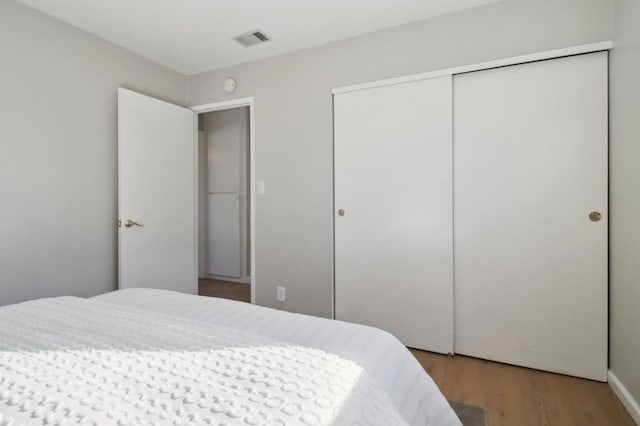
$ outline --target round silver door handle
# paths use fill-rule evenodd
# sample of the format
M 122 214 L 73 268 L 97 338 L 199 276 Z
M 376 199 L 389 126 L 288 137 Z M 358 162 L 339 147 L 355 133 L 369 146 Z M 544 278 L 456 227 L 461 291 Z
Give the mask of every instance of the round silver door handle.
M 338 211 L 338 215 L 341 216 L 341 217 L 345 215 L 345 210 L 343 209 L 339 209 Z
M 594 211 L 589 214 L 589 219 L 594 222 L 600 221 L 602 217 L 601 213 L 597 212 L 598 211 Z

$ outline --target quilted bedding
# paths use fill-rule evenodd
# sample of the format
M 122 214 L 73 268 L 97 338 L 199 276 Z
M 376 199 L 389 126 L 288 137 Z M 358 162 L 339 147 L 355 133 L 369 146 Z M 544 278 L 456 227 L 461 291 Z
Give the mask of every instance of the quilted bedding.
M 136 301 L 138 294 L 155 295 L 158 290 L 127 290 L 116 292 L 118 297 L 103 296 L 92 299 L 65 297 L 38 300 L 0 308 L 0 425 L 40 424 L 139 425 L 153 424 L 274 425 L 368 424 L 401 425 L 417 421 L 401 412 L 387 390 L 356 360 L 314 347 L 274 338 L 222 324 L 202 321 L 196 318 L 130 306 L 118 299 Z M 419 420 L 419 424 L 459 424 L 453 413 L 434 405 L 437 423 Z M 209 302 L 219 300 L 159 291 L 170 299 L 193 298 L 213 307 Z M 237 307 L 259 309 L 250 305 Z

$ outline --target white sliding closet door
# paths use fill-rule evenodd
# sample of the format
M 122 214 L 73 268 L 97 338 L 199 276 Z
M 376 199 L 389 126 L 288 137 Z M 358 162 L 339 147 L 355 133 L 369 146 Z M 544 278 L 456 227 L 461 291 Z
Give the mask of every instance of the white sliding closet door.
M 452 225 L 452 162 L 451 157 L 452 97 L 451 76 L 334 95 L 335 163 L 335 311 L 337 319 L 370 325 L 389 331 L 408 346 L 446 353 L 453 350 Z
M 529 367 L 606 381 L 607 350 L 607 53 L 596 53 L 458 75 L 454 79 L 454 143 L 455 351 L 460 353 Z

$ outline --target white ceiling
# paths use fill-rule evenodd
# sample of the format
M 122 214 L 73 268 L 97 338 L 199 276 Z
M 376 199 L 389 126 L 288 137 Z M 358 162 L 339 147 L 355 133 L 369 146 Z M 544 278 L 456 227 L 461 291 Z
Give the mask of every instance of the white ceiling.
M 332 42 L 426 18 L 494 2 L 495 0 L 20 0 L 21 2 L 173 69 L 189 75 L 208 70 L 224 67 Z M 232 37 L 258 28 L 273 38 L 271 42 L 246 48 L 234 41 Z

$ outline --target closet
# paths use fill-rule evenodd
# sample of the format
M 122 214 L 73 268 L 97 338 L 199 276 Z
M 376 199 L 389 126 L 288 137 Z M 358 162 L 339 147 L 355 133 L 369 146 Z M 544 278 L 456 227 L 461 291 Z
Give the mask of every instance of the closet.
M 607 356 L 607 97 L 607 52 L 597 52 L 474 71 L 363 88 L 334 94 L 335 245 L 335 318 L 367 324 L 390 331 L 408 346 L 438 352 L 456 353 L 599 380 L 606 380 Z

